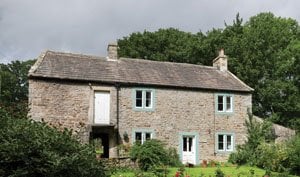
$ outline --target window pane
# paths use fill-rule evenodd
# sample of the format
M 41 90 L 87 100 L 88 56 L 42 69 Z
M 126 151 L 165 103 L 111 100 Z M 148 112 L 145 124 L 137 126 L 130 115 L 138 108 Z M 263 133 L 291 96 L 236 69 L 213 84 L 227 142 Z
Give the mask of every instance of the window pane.
M 224 111 L 223 106 L 223 96 L 218 96 L 218 111 Z
M 227 96 L 226 99 L 226 111 L 230 112 L 231 110 L 231 106 L 232 108 L 231 103 L 231 96 Z
M 142 139 L 142 133 L 140 132 L 136 132 L 135 135 L 135 140 L 137 143 L 141 143 Z
M 152 107 L 152 101 L 151 103 L 152 99 L 152 92 L 150 91 L 146 91 L 146 107 Z
M 186 152 L 187 150 L 187 138 L 185 137 L 183 137 L 183 151 Z
M 218 150 L 224 150 L 224 139 L 223 135 L 218 135 Z
M 193 140 L 192 138 L 188 138 L 189 142 L 189 152 L 193 151 L 192 150 Z
M 232 136 L 231 135 L 227 135 L 227 139 L 226 150 L 232 150 Z
M 136 107 L 142 107 L 142 91 L 138 90 L 136 92 Z
M 145 136 L 146 140 L 150 140 L 151 138 L 151 133 L 145 133 Z

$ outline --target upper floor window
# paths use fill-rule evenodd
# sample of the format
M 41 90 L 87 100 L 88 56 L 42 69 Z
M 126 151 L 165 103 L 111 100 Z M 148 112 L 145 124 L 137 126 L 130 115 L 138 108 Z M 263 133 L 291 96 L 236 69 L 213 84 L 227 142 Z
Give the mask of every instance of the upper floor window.
M 233 96 L 229 94 L 217 94 L 216 97 L 216 111 L 220 113 L 229 113 L 233 112 Z
M 152 89 L 134 89 L 133 96 L 134 94 L 133 103 L 134 101 L 134 105 L 133 105 L 136 110 L 153 110 L 154 106 L 153 104 L 154 100 L 154 90 Z
M 216 141 L 217 147 L 217 151 L 228 152 L 229 152 L 233 151 L 234 143 L 233 134 L 223 133 L 219 133 L 218 132 Z

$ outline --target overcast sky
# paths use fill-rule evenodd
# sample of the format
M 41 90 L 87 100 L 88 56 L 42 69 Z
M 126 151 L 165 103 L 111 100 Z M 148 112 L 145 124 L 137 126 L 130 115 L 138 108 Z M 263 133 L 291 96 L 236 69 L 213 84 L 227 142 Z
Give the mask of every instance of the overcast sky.
M 12 60 L 22 60 L 35 58 L 43 51 L 48 49 L 52 50 L 95 55 L 106 56 L 106 47 L 109 42 L 117 40 L 134 32 L 147 30 L 154 31 L 160 28 L 164 28 L 173 27 L 181 30 L 195 33 L 199 31 L 205 32 L 213 28 L 224 28 L 224 22 L 231 24 L 237 13 L 246 21 L 251 17 L 261 12 L 271 12 L 278 16 L 295 18 L 300 22 L 300 1 L 296 0 L 191 0 L 0 0 L 0 63 L 6 63 Z

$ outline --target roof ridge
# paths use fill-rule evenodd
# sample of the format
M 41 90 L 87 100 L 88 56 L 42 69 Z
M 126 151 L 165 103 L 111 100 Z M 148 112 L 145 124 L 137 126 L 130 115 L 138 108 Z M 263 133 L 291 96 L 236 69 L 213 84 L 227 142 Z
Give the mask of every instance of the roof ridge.
M 141 62 L 150 62 L 163 63 L 175 65 L 181 65 L 194 66 L 208 69 L 212 69 L 216 70 L 218 68 L 211 66 L 202 65 L 198 64 L 184 63 L 173 62 L 167 61 L 161 61 L 151 60 L 136 58 L 127 58 L 123 57 L 118 60 L 133 60 Z
M 47 53 L 50 53 L 63 56 L 70 56 L 80 58 L 96 59 L 105 59 L 105 57 L 102 57 L 94 55 L 88 55 L 80 53 L 63 52 L 58 51 L 47 50 Z

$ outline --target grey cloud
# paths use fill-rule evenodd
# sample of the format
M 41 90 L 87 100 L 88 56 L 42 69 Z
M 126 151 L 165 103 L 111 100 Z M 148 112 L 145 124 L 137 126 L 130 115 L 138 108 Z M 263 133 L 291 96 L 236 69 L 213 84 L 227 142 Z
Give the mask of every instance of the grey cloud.
M 300 2 L 293 0 L 266 0 L 262 1 L 258 0 L 247 1 L 229 0 L 224 1 L 216 0 L 189 0 L 185 1 L 181 0 L 0 0 L 0 62 L 6 62 L 17 59 L 21 60 L 35 58 L 43 51 L 47 49 L 105 56 L 107 43 L 128 35 L 133 32 L 147 30 L 154 31 L 160 28 L 174 27 L 185 31 L 196 32 L 201 31 L 205 32 L 210 29 L 224 27 L 224 21 L 230 24 L 238 12 L 246 20 L 251 16 L 263 11 L 270 11 L 279 16 L 288 17 L 300 20 L 300 13 L 296 7 L 300 7 Z

